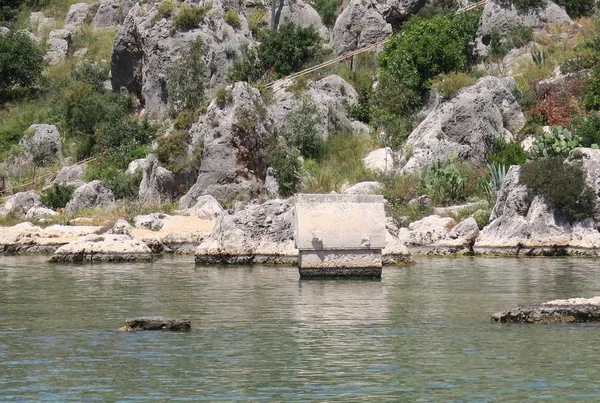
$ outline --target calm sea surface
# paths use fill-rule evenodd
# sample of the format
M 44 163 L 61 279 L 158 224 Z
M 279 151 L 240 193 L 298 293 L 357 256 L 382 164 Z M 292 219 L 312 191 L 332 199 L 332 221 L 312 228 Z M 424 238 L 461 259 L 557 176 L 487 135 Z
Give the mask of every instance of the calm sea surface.
M 50 265 L 38 257 L 0 257 L 0 402 L 129 402 L 174 401 L 372 402 L 385 401 L 426 402 L 513 402 L 542 400 L 600 402 L 600 326 L 572 325 L 544 326 L 491 324 L 490 314 L 520 304 L 534 303 L 556 298 L 600 295 L 600 259 L 420 259 L 414 266 L 384 269 L 382 281 L 300 281 L 296 268 L 255 267 L 194 267 L 192 257 L 166 258 L 151 264 Z M 190 317 L 193 329 L 191 333 L 117 332 L 126 318 L 148 314 Z

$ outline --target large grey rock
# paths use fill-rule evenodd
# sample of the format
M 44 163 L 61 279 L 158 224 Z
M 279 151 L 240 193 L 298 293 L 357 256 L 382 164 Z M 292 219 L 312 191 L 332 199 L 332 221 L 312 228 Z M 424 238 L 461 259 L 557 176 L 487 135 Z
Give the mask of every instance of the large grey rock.
M 365 167 L 370 170 L 380 173 L 387 173 L 391 172 L 394 168 L 394 158 L 392 150 L 390 147 L 385 147 L 373 151 L 368 154 L 363 160 Z
M 135 216 L 134 220 L 135 228 L 148 229 L 154 231 L 159 231 L 164 225 L 164 220 L 169 218 L 169 216 L 165 214 L 161 213 L 151 213 L 153 214 Z
M 69 9 L 65 18 L 65 24 L 79 24 L 84 22 L 88 16 L 90 9 L 90 4 L 86 3 L 76 3 L 71 5 Z
M 555 215 L 553 210 L 541 196 L 532 197 L 526 187 L 519 184 L 520 167 L 512 166 L 506 176 L 488 225 L 482 230 L 474 248 L 479 253 L 503 254 L 512 255 L 516 254 L 535 255 L 600 255 L 600 235 L 598 231 L 600 198 L 596 199 L 597 210 L 594 216 L 574 222 L 568 222 Z M 600 150 L 577 148 L 566 162 L 583 168 L 586 175 L 586 182 L 594 191 L 597 196 L 600 192 Z
M 504 35 L 508 34 L 515 29 L 523 26 L 535 29 L 544 29 L 553 24 L 563 24 L 572 22 L 565 10 L 561 7 L 549 0 L 545 1 L 543 6 L 538 8 L 530 8 L 526 10 L 518 10 L 511 0 L 489 0 L 485 5 L 478 30 L 477 35 L 477 45 L 478 49 L 481 54 L 487 54 L 491 38 L 492 29 L 496 28 Z
M 149 165 L 149 159 L 147 158 L 140 158 L 142 159 L 137 159 L 130 162 L 126 171 L 127 174 L 133 175 L 142 174 L 148 169 Z
M 185 318 L 170 318 L 154 316 L 152 317 L 143 317 L 132 319 L 127 319 L 124 327 L 118 330 L 127 331 L 191 331 L 191 323 L 189 319 Z
M 70 212 L 79 210 L 85 208 L 91 208 L 108 209 L 115 206 L 115 201 L 113 192 L 102 182 L 98 180 L 93 181 L 81 186 L 75 190 L 70 201 L 66 205 L 65 209 Z
M 36 192 L 32 191 L 26 191 L 17 193 L 11 196 L 5 197 L 3 203 L 0 207 L 0 216 L 6 215 L 11 212 L 15 212 L 22 215 L 26 215 L 30 209 L 39 207 L 43 207 L 39 196 Z
M 262 155 L 262 150 L 271 134 L 269 129 L 271 124 L 266 108 L 258 90 L 243 82 L 238 82 L 225 88 L 231 93 L 231 101 L 221 105 L 215 99 L 210 103 L 205 114 L 201 116 L 198 123 L 193 125 L 191 131 L 194 145 L 203 140 L 204 150 L 196 183 L 181 200 L 180 206 L 189 206 L 200 196 L 208 194 L 222 200 L 234 199 L 240 196 L 252 197 L 262 192 L 266 169 Z
M 83 179 L 85 175 L 87 168 L 87 164 L 74 164 L 74 165 L 62 167 L 52 182 L 53 184 L 57 184 L 78 187 L 83 185 L 84 183 Z
M 420 9 L 428 1 L 424 0 L 386 0 L 382 1 L 372 0 L 351 0 L 336 20 L 331 39 L 331 43 L 336 53 L 341 54 L 376 43 L 391 35 L 393 31 L 392 26 L 398 24 Z
M 380 182 L 374 181 L 366 181 L 364 182 L 360 182 L 347 188 L 342 191 L 343 194 L 370 195 L 380 194 L 381 190 L 383 186 Z
M 327 30 L 323 24 L 320 16 L 316 10 L 307 3 L 302 0 L 284 0 L 279 2 L 279 6 L 276 11 L 276 25 L 278 26 L 287 23 L 293 23 L 302 27 L 307 27 L 311 26 L 325 39 L 327 39 Z
M 58 160 L 62 159 L 62 148 L 60 134 L 55 125 L 39 124 L 33 124 L 26 132 L 27 134 L 20 140 L 20 144 L 23 148 L 26 158 L 30 158 L 36 165 L 48 165 Z
M 277 200 L 268 201 L 261 205 L 251 205 L 244 209 L 231 214 L 222 214 L 218 219 L 211 235 L 200 243 L 196 251 L 196 263 L 201 264 L 224 263 L 271 263 L 290 264 L 296 262 L 298 252 L 294 245 L 294 214 L 291 200 Z
M 251 35 L 245 17 L 240 13 L 241 24 L 235 28 L 223 21 L 223 3 L 212 3 L 212 8 L 199 26 L 188 30 L 176 30 L 172 18 L 161 18 L 156 6 L 136 4 L 130 11 L 115 39 L 111 63 L 111 80 L 113 89 L 119 90 L 123 87 L 140 98 L 145 105 L 146 115 L 153 117 L 163 117 L 167 110 L 168 95 L 166 90 L 167 72 L 173 62 L 191 42 L 199 38 L 203 41 L 206 64 L 205 85 L 209 93 L 227 81 L 227 71 L 236 58 L 240 57 L 251 41 Z
M 148 158 L 148 165 L 145 170 L 139 188 L 139 199 L 143 201 L 161 203 L 159 202 L 171 201 L 177 193 L 178 189 L 177 179 L 174 173 L 161 166 L 156 158 Z
M 224 210 L 218 201 L 213 197 L 209 195 L 205 195 L 198 198 L 195 205 L 183 211 L 187 215 L 195 216 L 201 219 L 206 220 L 215 220 L 221 215 Z
M 403 148 L 400 163 L 402 173 L 415 173 L 436 162 L 446 162 L 452 155 L 457 155 L 460 160 L 469 162 L 478 167 L 485 167 L 493 139 L 501 138 L 507 141 L 512 140 L 524 125 L 525 119 L 520 107 L 511 91 L 515 84 L 514 79 L 510 77 L 500 79 L 495 77 L 484 77 L 475 84 L 462 90 L 452 100 L 440 101 L 430 114 L 410 135 Z
M 29 17 L 29 23 L 32 28 L 37 28 L 36 33 L 38 37 L 42 37 L 51 30 L 57 25 L 57 21 L 51 17 L 47 17 L 41 12 L 32 12 Z
M 27 211 L 25 218 L 29 220 L 42 220 L 51 218 L 58 215 L 58 213 L 48 208 L 44 207 L 33 207 Z
M 66 59 L 69 53 L 72 42 L 71 32 L 65 29 L 55 29 L 50 32 L 47 44 L 47 50 L 45 58 L 49 64 L 54 65 L 59 63 Z
M 92 21 L 92 26 L 95 28 L 103 28 L 117 26 L 123 23 L 129 11 L 136 3 L 134 0 L 102 0 Z
M 600 297 L 594 297 L 592 298 L 573 298 L 565 300 L 556 300 L 547 302 L 539 305 L 527 306 L 523 306 L 503 312 L 496 313 L 492 315 L 492 321 L 502 323 L 554 324 L 577 323 L 600 322 Z
M 290 118 L 295 114 L 301 120 L 303 115 L 313 104 L 316 109 L 316 130 L 323 137 L 327 137 L 329 133 L 341 130 L 353 130 L 353 122 L 348 116 L 347 105 L 355 104 L 358 99 L 358 95 L 354 88 L 338 75 L 334 74 L 309 84 L 307 91 L 299 97 L 287 91 L 276 91 L 275 102 L 268 108 L 273 118 L 274 131 L 281 132 L 289 126 Z

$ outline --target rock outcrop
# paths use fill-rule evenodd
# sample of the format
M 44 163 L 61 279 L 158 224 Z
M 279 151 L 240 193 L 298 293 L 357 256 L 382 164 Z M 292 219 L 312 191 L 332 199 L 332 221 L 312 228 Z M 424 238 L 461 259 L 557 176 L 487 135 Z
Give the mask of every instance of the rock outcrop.
M 209 195 L 205 195 L 198 198 L 196 204 L 191 207 L 184 210 L 183 213 L 186 215 L 194 216 L 204 220 L 215 220 L 222 214 L 224 210 L 218 201 L 213 197 Z
M 563 24 L 572 22 L 565 9 L 559 6 L 550 0 L 544 1 L 542 6 L 538 7 L 530 7 L 526 9 L 518 9 L 511 0 L 488 0 L 485 5 L 477 34 L 477 47 L 480 54 L 485 55 L 491 42 L 491 34 L 493 29 L 497 28 L 501 34 L 506 35 L 515 29 L 521 27 L 531 27 L 536 30 L 540 29 L 544 29 L 553 24 Z
M 401 173 L 416 173 L 436 162 L 445 162 L 453 155 L 476 166 L 482 167 L 486 164 L 493 138 L 512 140 L 525 124 L 525 119 L 520 107 L 511 91 L 515 84 L 514 79 L 510 77 L 506 78 L 484 77 L 475 84 L 462 90 L 452 99 L 440 102 L 420 125 L 412 132 L 403 148 L 400 160 Z
M 374 181 L 366 181 L 364 182 L 360 182 L 346 188 L 342 190 L 342 194 L 352 194 L 373 195 L 380 194 L 383 186 L 380 182 Z
M 519 184 L 521 168 L 513 165 L 506 174 L 503 185 L 497 196 L 497 201 L 490 218 L 490 223 L 482 230 L 474 247 L 475 253 L 510 255 L 585 255 L 596 256 L 600 255 L 600 233 L 598 229 L 598 210 L 595 216 L 573 222 L 568 222 L 555 215 L 553 210 L 541 196 L 532 197 L 526 186 Z M 596 195 L 600 194 L 600 150 L 578 148 L 573 151 L 567 163 L 582 167 L 586 176 L 586 182 L 594 191 Z M 597 211 L 600 206 L 600 200 L 597 195 L 596 201 Z
M 129 11 L 136 2 L 132 0 L 102 0 L 100 3 L 92 21 L 92 26 L 95 28 L 104 28 L 118 26 L 122 24 Z
M 189 319 L 185 318 L 170 318 L 154 316 L 152 317 L 143 317 L 132 319 L 127 319 L 125 322 L 125 326 L 118 330 L 127 331 L 191 331 L 191 323 Z
M 85 184 L 83 180 L 87 169 L 87 164 L 74 164 L 74 165 L 62 167 L 52 182 L 53 184 L 57 184 L 69 186 L 79 187 Z
M 391 173 L 394 168 L 394 156 L 391 147 L 385 147 L 373 151 L 368 154 L 363 160 L 365 167 L 370 170 L 380 173 Z
M 588 298 L 574 298 L 566 300 L 560 300 L 550 301 L 539 305 L 518 307 L 507 311 L 496 313 L 492 315 L 492 321 L 502 323 L 554 324 L 600 322 L 600 297 Z
M 279 2 L 279 6 L 276 10 L 276 25 L 278 26 L 287 23 L 293 23 L 298 26 L 307 27 L 312 26 L 324 39 L 328 39 L 327 30 L 323 24 L 319 13 L 310 5 L 302 0 L 284 0 Z
M 79 187 L 74 191 L 70 201 L 66 205 L 65 210 L 70 212 L 79 210 L 85 208 L 91 208 L 108 209 L 114 207 L 115 201 L 113 192 L 102 182 L 98 180 L 95 180 L 91 182 L 83 185 Z
M 107 262 L 148 261 L 153 259 L 152 251 L 146 244 L 127 235 L 120 235 L 106 234 L 100 235 L 92 234 L 63 246 L 57 249 L 49 260 L 51 262 L 88 262 L 103 261 Z
M 71 5 L 69 9 L 65 18 L 65 24 L 70 25 L 75 25 L 83 23 L 87 18 L 90 11 L 90 4 L 86 3 L 76 3 Z
M 3 203 L 0 207 L 0 216 L 2 216 L 12 212 L 22 215 L 26 215 L 30 209 L 39 207 L 43 207 L 39 196 L 36 192 L 32 191 L 27 191 L 25 192 L 20 192 L 13 195 L 5 197 Z
M 24 151 L 24 157 L 33 161 L 35 164 L 40 166 L 47 165 L 62 159 L 62 147 L 60 133 L 55 125 L 41 124 L 33 124 L 27 130 L 27 134 L 19 141 Z
M 251 36 L 245 17 L 240 13 L 240 26 L 233 27 L 224 21 L 222 3 L 216 1 L 197 27 L 186 29 L 177 29 L 171 17 L 165 18 L 160 15 L 157 5 L 135 5 L 129 12 L 115 39 L 111 63 L 111 82 L 114 90 L 125 88 L 143 101 L 147 115 L 153 117 L 162 117 L 166 114 L 168 97 L 166 86 L 168 69 L 181 53 L 193 41 L 200 38 L 203 42 L 206 65 L 205 86 L 210 91 L 226 82 L 228 68 L 251 42 Z
M 178 182 L 175 174 L 167 169 L 161 166 L 156 158 L 149 158 L 139 187 L 139 199 L 148 202 L 153 202 L 158 203 L 171 201 L 177 195 L 178 189 Z
M 428 2 L 424 0 L 390 0 L 386 1 L 368 0 L 351 0 L 336 20 L 332 34 L 331 43 L 336 53 L 340 54 L 379 42 L 392 34 L 393 27 L 405 20 Z
M 52 253 L 62 246 L 85 236 L 99 231 L 100 227 L 90 226 L 70 226 L 54 225 L 44 228 L 35 226 L 29 222 L 24 222 L 11 227 L 4 227 L 0 233 L 0 251 L 5 254 L 28 253 Z M 37 207 L 33 207 L 30 211 L 40 209 Z
M 45 57 L 46 60 L 51 66 L 59 63 L 66 59 L 71 49 L 72 41 L 71 32 L 65 29 L 56 29 L 51 31 L 46 45 L 47 49 Z
M 194 144 L 203 141 L 204 149 L 196 182 L 180 202 L 180 206 L 191 206 L 198 197 L 208 194 L 222 200 L 234 199 L 240 196 L 253 198 L 263 191 L 263 183 L 267 168 L 264 163 L 262 151 L 271 135 L 270 127 L 271 122 L 259 91 L 243 81 L 225 87 L 231 98 L 223 103 L 213 100 L 208 107 L 207 111 L 191 129 Z
M 240 211 L 221 215 L 217 221 L 211 235 L 200 244 L 196 251 L 196 264 L 229 263 L 250 264 L 254 263 L 285 264 L 294 264 L 297 260 L 298 252 L 294 245 L 294 212 L 291 200 L 277 200 L 268 201 L 261 205 L 251 205 Z

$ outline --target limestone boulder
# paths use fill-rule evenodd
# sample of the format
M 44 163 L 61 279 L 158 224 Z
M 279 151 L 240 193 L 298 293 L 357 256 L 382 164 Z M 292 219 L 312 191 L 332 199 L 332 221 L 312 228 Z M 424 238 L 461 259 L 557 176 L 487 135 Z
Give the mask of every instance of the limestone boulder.
M 129 222 L 123 219 L 118 219 L 113 226 L 109 232 L 110 234 L 125 235 L 130 235 L 131 230 L 134 228 Z
M 72 39 L 71 32 L 65 29 L 55 29 L 50 32 L 47 44 L 47 49 L 45 59 L 50 65 L 55 65 L 61 62 L 67 58 L 71 49 L 72 43 Z
M 385 147 L 371 152 L 363 159 L 363 163 L 367 169 L 380 173 L 389 173 L 393 171 L 394 167 L 394 157 L 392 149 L 389 147 Z
M 38 37 L 43 37 L 45 33 L 49 32 L 56 26 L 57 22 L 54 18 L 50 17 L 46 17 L 42 12 L 31 12 L 29 18 L 29 22 L 31 27 L 33 28 L 37 27 L 36 33 Z
M 259 91 L 244 82 L 238 82 L 225 88 L 231 95 L 230 100 L 223 104 L 214 99 L 208 107 L 207 111 L 191 129 L 193 145 L 203 141 L 204 149 L 196 182 L 180 202 L 180 206 L 191 206 L 201 195 L 211 195 L 218 199 L 235 199 L 241 196 L 252 198 L 263 192 L 266 169 L 262 153 L 271 135 L 271 120 Z
M 0 216 L 2 216 L 12 212 L 23 215 L 26 215 L 30 209 L 35 208 L 43 207 L 39 196 L 36 192 L 32 191 L 27 191 L 25 192 L 20 192 L 13 195 L 5 197 L 2 205 L 0 205 Z
M 136 228 L 148 229 L 154 231 L 159 231 L 164 225 L 164 221 L 171 216 L 161 213 L 151 213 L 153 214 L 135 216 L 134 223 Z
M 87 168 L 87 164 L 74 164 L 74 165 L 62 167 L 52 182 L 54 184 L 70 186 L 79 187 L 85 184 L 84 179 Z
M 152 252 L 146 244 L 127 235 L 102 234 L 102 235 L 91 234 L 80 239 L 62 246 L 56 250 L 49 260 L 51 262 L 91 262 L 100 261 L 119 262 L 142 261 L 148 261 L 153 259 Z
M 400 228 L 398 234 L 398 238 L 406 245 L 410 247 L 430 246 L 448 237 L 451 229 L 456 223 L 454 219 L 449 217 L 442 217 L 435 214 L 409 224 L 408 228 Z
M 132 0 L 102 0 L 100 3 L 92 21 L 92 26 L 95 28 L 99 28 L 116 27 L 123 23 L 130 9 L 134 6 L 136 2 Z
M 276 25 L 278 26 L 287 23 L 293 23 L 296 25 L 303 27 L 307 27 L 312 26 L 324 39 L 328 40 L 328 35 L 327 30 L 323 24 L 319 13 L 308 3 L 302 0 L 284 0 L 278 3 L 279 5 L 276 11 Z
M 148 158 L 143 158 L 141 159 L 137 159 L 130 162 L 126 171 L 127 174 L 132 175 L 142 174 L 148 169 L 149 165 L 149 163 Z
M 265 263 L 292 264 L 296 262 L 298 252 L 294 245 L 294 212 L 291 200 L 281 200 L 277 199 L 268 201 L 260 205 L 250 205 L 240 211 L 224 214 L 219 217 L 211 235 L 200 243 L 196 251 L 196 264 L 227 263 Z
M 399 161 L 402 173 L 417 173 L 433 163 L 444 163 L 453 155 L 478 167 L 485 167 L 493 139 L 500 138 L 506 141 L 513 140 L 525 123 L 524 115 L 512 92 L 516 84 L 512 77 L 498 78 L 489 76 L 482 78 L 475 84 L 462 90 L 452 100 L 440 101 L 427 117 L 409 136 L 403 148 Z
M 44 207 L 33 207 L 26 212 L 25 218 L 29 220 L 40 220 L 49 219 L 53 217 L 58 215 L 58 213 L 48 208 Z
M 69 9 L 65 18 L 65 24 L 70 25 L 68 24 L 75 25 L 80 24 L 84 22 L 88 16 L 90 12 L 90 4 L 86 3 L 76 3 L 71 5 Z
M 491 42 L 491 34 L 493 29 L 497 28 L 501 34 L 506 35 L 515 29 L 521 27 L 531 27 L 535 30 L 546 29 L 553 24 L 569 24 L 572 22 L 565 9 L 559 6 L 550 0 L 544 1 L 542 6 L 525 9 L 518 9 L 510 0 L 489 0 L 485 4 L 477 34 L 477 47 L 480 54 L 485 55 L 489 50 L 489 46 Z
M 41 124 L 35 124 L 30 126 L 26 132 L 27 134 L 20 140 L 20 144 L 24 151 L 24 156 L 32 161 L 37 165 L 42 166 L 47 165 L 62 159 L 62 145 L 59 131 L 55 125 Z
M 196 204 L 193 206 L 184 210 L 184 214 L 197 217 L 203 220 L 215 220 L 222 214 L 224 210 L 218 201 L 213 197 L 209 195 L 205 195 L 198 198 Z
M 152 202 L 159 203 L 173 200 L 178 191 L 178 182 L 175 174 L 167 169 L 161 166 L 156 158 L 150 158 L 147 162 L 147 166 L 144 172 L 139 189 L 139 199 L 148 202 Z
M 71 199 L 66 205 L 65 210 L 70 212 L 79 210 L 85 208 L 109 209 L 115 207 L 115 200 L 113 192 L 102 182 L 98 180 L 94 180 L 77 188 L 73 193 Z
M 374 181 L 367 181 L 363 182 L 360 182 L 347 188 L 342 191 L 343 194 L 352 194 L 373 195 L 380 194 L 381 190 L 383 186 L 380 182 Z
M 341 54 L 379 42 L 392 34 L 394 25 L 401 23 L 427 3 L 425 0 L 351 0 L 336 20 L 331 37 L 331 44 L 337 54 Z
M 236 59 L 240 58 L 251 42 L 252 38 L 245 16 L 240 14 L 240 26 L 233 27 L 225 22 L 223 18 L 224 7 L 239 8 L 239 3 L 230 5 L 219 2 L 213 2 L 205 17 L 198 26 L 183 30 L 175 27 L 172 17 L 165 18 L 160 15 L 157 4 L 137 4 L 132 7 L 124 21 L 115 39 L 111 61 L 111 81 L 114 91 L 124 88 L 138 97 L 145 106 L 146 116 L 159 118 L 164 117 L 167 111 L 168 97 L 166 86 L 168 70 L 193 40 L 201 39 L 204 46 L 204 54 L 207 68 L 204 77 L 205 88 L 209 94 L 227 81 L 227 71 Z

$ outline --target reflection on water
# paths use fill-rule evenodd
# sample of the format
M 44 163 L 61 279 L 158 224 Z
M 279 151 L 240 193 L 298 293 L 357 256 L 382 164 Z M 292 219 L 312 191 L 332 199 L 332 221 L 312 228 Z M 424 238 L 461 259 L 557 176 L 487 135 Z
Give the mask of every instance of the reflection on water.
M 254 267 L 195 267 L 190 257 L 169 258 L 148 264 L 48 265 L 39 257 L 0 258 L 0 401 L 116 401 L 125 402 L 148 401 L 380 401 L 527 401 L 544 398 L 559 401 L 600 401 L 599 327 L 578 325 L 544 326 L 499 325 L 490 323 L 490 314 L 509 307 L 563 297 L 600 295 L 597 259 L 425 259 L 410 267 L 386 268 L 381 281 L 299 281 L 296 268 Z M 149 314 L 190 316 L 194 330 L 189 333 L 123 333 L 115 331 L 129 317 Z

